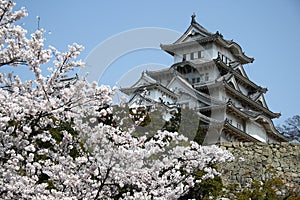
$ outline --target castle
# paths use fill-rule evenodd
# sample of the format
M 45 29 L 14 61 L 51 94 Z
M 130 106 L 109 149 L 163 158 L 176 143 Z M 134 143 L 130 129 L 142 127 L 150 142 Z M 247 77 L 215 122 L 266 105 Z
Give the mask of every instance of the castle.
M 176 106 L 185 109 L 190 109 L 197 113 L 201 122 L 201 126 L 205 133 L 204 144 L 214 144 L 228 142 L 258 142 L 271 143 L 288 141 L 275 129 L 272 119 L 280 117 L 280 113 L 275 113 L 269 109 L 265 100 L 264 95 L 268 90 L 260 86 L 250 80 L 243 67 L 244 64 L 252 63 L 254 59 L 245 55 L 240 45 L 233 41 L 224 39 L 220 32 L 212 33 L 196 22 L 195 15 L 192 15 L 191 24 L 181 37 L 172 44 L 161 44 L 161 48 L 168 53 L 174 58 L 174 63 L 170 68 L 154 71 L 149 71 L 143 72 L 139 80 L 129 88 L 122 88 L 121 91 L 129 96 L 129 100 L 128 104 L 130 108 L 142 106 L 150 107 L 156 103 L 164 104 L 170 111 Z

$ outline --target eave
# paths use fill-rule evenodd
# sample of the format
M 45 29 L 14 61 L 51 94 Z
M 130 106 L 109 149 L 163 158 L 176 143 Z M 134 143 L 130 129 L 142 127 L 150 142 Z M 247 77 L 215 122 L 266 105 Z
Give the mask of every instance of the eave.
M 214 59 L 214 61 L 216 64 L 216 65 L 221 67 L 226 70 L 226 71 L 231 73 L 241 82 L 242 82 L 247 85 L 255 89 L 256 90 L 258 90 L 264 93 L 266 93 L 267 89 L 265 88 L 261 88 L 263 87 L 259 86 L 247 78 L 240 74 L 229 66 L 222 61 L 221 59 L 217 58 L 218 59 Z
M 252 117 L 248 114 L 239 109 L 232 104 L 230 103 L 227 104 L 227 109 L 228 111 L 226 112 L 233 113 L 241 118 L 245 119 L 245 120 L 250 118 Z
M 232 53 L 241 63 L 242 64 L 252 63 L 254 60 L 254 58 L 249 57 L 245 55 L 240 46 L 236 43 L 232 41 L 225 40 L 219 33 L 217 33 L 210 36 L 199 39 L 192 41 L 178 43 L 168 44 L 160 44 L 161 49 L 162 49 L 174 57 L 175 53 L 174 52 L 178 49 L 186 47 L 198 45 L 205 44 L 209 42 L 216 42 L 216 43 L 224 48 L 229 49 Z
M 237 128 L 231 124 L 229 122 L 225 121 L 223 131 L 226 133 L 224 134 L 232 135 L 237 138 L 241 141 L 248 142 L 261 142 L 261 141 L 255 138 L 241 130 Z
M 132 88 L 122 88 L 120 89 L 121 91 L 122 92 L 128 95 L 129 95 L 138 91 L 144 91 L 146 89 L 150 90 L 153 89 L 157 88 L 158 89 L 165 93 L 166 93 L 174 98 L 176 98 L 180 97 L 173 92 L 167 88 L 157 83 L 153 84 L 151 84 L 143 86 Z
M 231 50 L 231 51 L 235 57 L 239 58 L 239 59 L 241 62 L 241 64 L 253 63 L 254 59 L 255 58 L 253 58 L 246 56 L 242 50 L 242 48 L 235 42 L 223 39 L 223 36 L 218 33 L 214 34 L 217 35 L 215 41 L 223 47 Z
M 278 141 L 283 142 L 288 142 L 289 140 L 280 133 L 275 127 L 272 121 L 272 120 L 269 119 L 263 116 L 259 116 L 254 120 L 261 124 L 265 126 L 267 133 L 267 134 L 273 138 L 274 138 Z
M 241 93 L 237 91 L 226 83 L 227 82 L 223 82 L 225 89 L 233 95 L 242 100 L 250 105 L 254 108 L 254 110 L 262 111 L 265 115 L 271 118 L 276 118 L 280 117 L 281 114 L 279 113 L 275 113 L 262 106 L 256 102 L 255 102 L 248 97 Z
M 218 105 L 209 105 L 211 106 L 199 107 L 195 109 L 201 112 L 212 111 L 213 111 L 225 109 L 226 105 L 227 104 L 222 104 Z

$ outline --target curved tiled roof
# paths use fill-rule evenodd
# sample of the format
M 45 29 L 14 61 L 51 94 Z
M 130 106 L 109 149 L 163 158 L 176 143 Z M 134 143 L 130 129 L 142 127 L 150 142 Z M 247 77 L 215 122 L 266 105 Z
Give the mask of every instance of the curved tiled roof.
M 271 118 L 277 118 L 282 114 L 278 113 L 275 113 L 264 107 L 251 99 L 243 94 L 237 91 L 226 83 L 227 82 L 223 82 L 225 89 L 233 94 L 234 94 L 245 102 L 246 102 L 252 106 L 252 107 L 256 108 L 264 113 Z
M 193 22 L 188 28 L 182 36 L 172 44 L 161 44 L 160 47 L 167 52 L 172 55 L 174 55 L 174 50 L 187 46 L 203 44 L 210 42 L 215 42 L 225 48 L 230 50 L 235 57 L 237 57 L 242 64 L 252 63 L 254 60 L 254 58 L 248 57 L 242 50 L 241 46 L 235 42 L 231 40 L 225 40 L 222 35 L 218 32 L 214 34 L 206 30 L 206 29 L 196 22 Z M 194 38 L 194 40 L 186 42 L 181 41 L 186 37 L 193 37 L 187 34 L 193 29 L 191 28 L 196 28 L 200 32 L 204 34 L 204 36 L 200 38 Z
M 214 58 L 214 62 L 218 65 L 217 66 L 221 67 L 227 71 L 233 74 L 234 74 L 234 75 L 239 81 L 243 82 L 248 85 L 252 87 L 256 90 L 259 90 L 265 93 L 267 90 L 266 88 L 262 88 L 262 87 L 256 84 L 249 79 L 245 77 L 236 71 L 231 68 L 231 67 L 226 64 L 219 58 L 215 59 Z
M 243 140 L 246 142 L 261 142 L 261 141 L 254 137 L 237 128 L 231 124 L 226 120 L 225 119 L 223 131 L 225 130 L 226 132 L 226 129 L 229 133 L 230 134 Z

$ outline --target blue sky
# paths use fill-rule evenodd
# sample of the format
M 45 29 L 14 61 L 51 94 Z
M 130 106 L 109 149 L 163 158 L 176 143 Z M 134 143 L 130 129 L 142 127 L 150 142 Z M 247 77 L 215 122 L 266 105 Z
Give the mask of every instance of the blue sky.
M 40 16 L 40 27 L 51 33 L 46 35 L 48 44 L 55 46 L 62 51 L 66 49 L 68 44 L 76 42 L 86 47 L 80 58 L 84 60 L 95 47 L 115 35 L 138 28 L 149 27 L 158 27 L 183 33 L 190 24 L 190 17 L 194 11 L 197 16 L 196 21 L 212 32 L 220 31 L 226 39 L 232 39 L 241 45 L 247 55 L 255 58 L 254 63 L 243 66 L 248 74 L 253 81 L 269 90 L 265 96 L 270 109 L 276 112 L 282 112 L 282 117 L 274 122 L 279 124 L 289 117 L 300 113 L 300 108 L 299 104 L 300 96 L 299 88 L 300 82 L 299 76 L 300 72 L 300 65 L 298 59 L 300 55 L 300 0 L 251 0 L 246 1 L 234 0 L 221 1 L 213 0 L 172 1 L 168 0 L 164 1 L 155 0 L 149 1 L 136 0 L 128 1 L 102 1 L 90 0 L 80 1 L 76 0 L 70 1 L 64 0 L 30 0 L 24 1 L 16 0 L 18 6 L 25 6 L 30 14 L 24 21 L 25 27 L 32 33 L 37 27 L 37 20 L 36 16 Z M 102 83 L 113 85 L 123 73 L 139 66 L 146 66 L 150 63 L 157 63 L 163 66 L 170 66 L 172 62 L 172 57 L 162 51 L 153 48 L 140 51 L 134 51 L 121 56 L 113 62 L 100 81 Z M 149 34 L 141 37 L 152 37 Z M 170 41 L 160 41 L 165 44 Z

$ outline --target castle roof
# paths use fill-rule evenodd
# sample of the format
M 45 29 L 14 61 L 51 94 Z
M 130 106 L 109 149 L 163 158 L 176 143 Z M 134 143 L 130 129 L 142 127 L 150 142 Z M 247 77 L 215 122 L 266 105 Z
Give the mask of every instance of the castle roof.
M 213 42 L 225 48 L 230 50 L 234 56 L 238 59 L 240 63 L 245 64 L 254 62 L 254 58 L 248 57 L 242 50 L 241 46 L 232 40 L 228 40 L 224 39 L 222 34 L 221 34 L 217 31 L 216 33 L 212 33 L 205 29 L 203 26 L 196 22 L 195 17 L 193 14 L 192 19 L 192 20 L 190 25 L 181 37 L 173 43 L 171 44 L 162 44 L 160 45 L 162 49 L 173 56 L 174 56 L 176 49 L 178 49 L 187 46 L 195 45 L 199 45 L 211 42 Z

